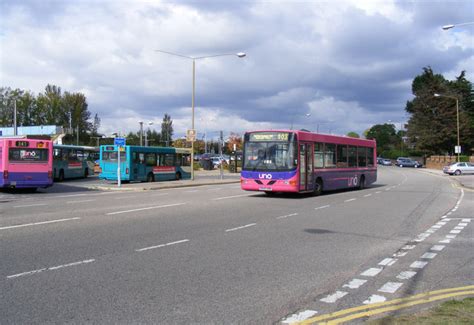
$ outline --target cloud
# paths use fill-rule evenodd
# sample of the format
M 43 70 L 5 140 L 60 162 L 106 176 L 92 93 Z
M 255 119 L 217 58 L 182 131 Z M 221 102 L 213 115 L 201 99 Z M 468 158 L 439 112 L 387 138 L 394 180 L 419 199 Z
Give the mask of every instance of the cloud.
M 247 52 L 247 58 L 227 56 L 196 60 L 196 126 L 199 132 L 239 132 L 255 128 L 287 128 L 292 124 L 314 130 L 315 123 L 326 123 L 327 131 L 342 133 L 355 130 L 360 133 L 372 124 L 406 120 L 404 109 L 406 101 L 411 99 L 411 81 L 427 65 L 451 78 L 466 69 L 468 78 L 472 76 L 473 46 L 472 26 L 443 32 L 441 25 L 470 21 L 471 1 L 440 2 L 361 1 L 313 2 L 188 1 L 168 2 L 142 1 L 82 1 L 75 2 L 3 1 L 0 23 L 0 72 L 2 85 L 41 92 L 48 83 L 56 84 L 66 91 L 80 91 L 87 95 L 90 110 L 101 116 L 103 133 L 137 131 L 139 120 L 159 122 L 166 112 L 173 117 L 176 135 L 183 135 L 191 125 L 192 60 L 156 52 L 156 48 L 193 57 L 225 53 Z

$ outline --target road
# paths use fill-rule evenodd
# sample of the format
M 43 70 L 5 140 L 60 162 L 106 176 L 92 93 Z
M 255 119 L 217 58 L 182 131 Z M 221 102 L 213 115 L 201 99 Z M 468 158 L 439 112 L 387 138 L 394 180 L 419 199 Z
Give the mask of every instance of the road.
M 319 197 L 289 195 L 268 197 L 260 193 L 241 191 L 238 183 L 221 185 L 134 192 L 83 191 L 78 187 L 65 193 L 54 191 L 44 193 L 0 194 L 0 319 L 2 324 L 19 323 L 222 323 L 269 324 L 293 320 L 362 305 L 440 289 L 473 285 L 474 255 L 472 214 L 474 203 L 472 191 L 460 189 L 446 177 L 441 177 L 417 170 L 380 167 L 378 182 L 365 190 L 327 193 Z

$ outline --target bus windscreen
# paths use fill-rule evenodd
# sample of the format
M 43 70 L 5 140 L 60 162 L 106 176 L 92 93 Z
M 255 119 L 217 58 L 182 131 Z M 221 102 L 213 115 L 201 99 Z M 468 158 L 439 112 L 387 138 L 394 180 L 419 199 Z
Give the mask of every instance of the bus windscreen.
M 23 148 L 9 148 L 9 161 L 14 162 L 44 162 L 48 161 L 48 149 Z

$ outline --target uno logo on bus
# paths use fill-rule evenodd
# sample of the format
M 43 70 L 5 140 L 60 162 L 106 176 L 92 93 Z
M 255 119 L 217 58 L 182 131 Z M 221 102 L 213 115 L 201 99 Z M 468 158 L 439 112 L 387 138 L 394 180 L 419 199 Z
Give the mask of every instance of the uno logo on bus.
M 272 179 L 272 174 L 260 173 L 258 174 L 260 175 L 258 175 L 260 179 Z
M 355 177 L 350 177 L 348 180 L 348 186 L 357 186 L 358 182 L 358 180 L 357 176 L 353 176 Z

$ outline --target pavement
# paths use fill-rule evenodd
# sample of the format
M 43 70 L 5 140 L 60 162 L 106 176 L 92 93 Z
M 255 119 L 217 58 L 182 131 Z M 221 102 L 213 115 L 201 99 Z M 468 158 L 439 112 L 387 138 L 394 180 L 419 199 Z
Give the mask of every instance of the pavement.
M 87 188 L 93 190 L 125 191 L 138 191 L 157 190 L 173 188 L 202 186 L 209 185 L 228 184 L 240 182 L 240 173 L 229 173 L 228 171 L 224 171 L 221 178 L 220 170 L 215 170 L 207 171 L 202 170 L 194 172 L 194 180 L 187 179 L 177 181 L 149 182 L 140 182 L 122 183 L 120 187 L 118 187 L 117 182 L 101 181 L 104 183 L 98 185 L 96 184 L 88 186 Z

